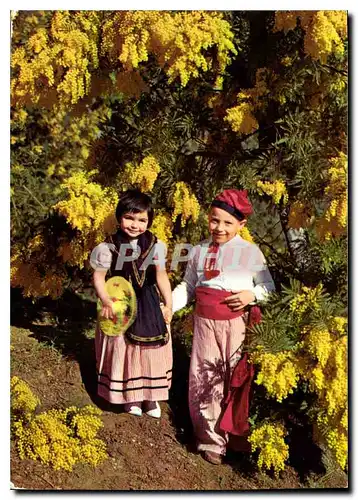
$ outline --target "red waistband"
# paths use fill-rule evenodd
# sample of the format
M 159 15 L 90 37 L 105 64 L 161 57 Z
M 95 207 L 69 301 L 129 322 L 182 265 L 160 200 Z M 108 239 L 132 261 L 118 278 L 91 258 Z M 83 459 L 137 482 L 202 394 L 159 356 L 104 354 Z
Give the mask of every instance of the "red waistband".
M 234 319 L 244 314 L 244 310 L 242 309 L 238 311 L 232 311 L 227 304 L 221 302 L 227 297 L 232 295 L 231 292 L 204 287 L 198 287 L 195 289 L 196 297 L 196 301 L 195 314 L 203 318 L 219 320 L 227 320 Z

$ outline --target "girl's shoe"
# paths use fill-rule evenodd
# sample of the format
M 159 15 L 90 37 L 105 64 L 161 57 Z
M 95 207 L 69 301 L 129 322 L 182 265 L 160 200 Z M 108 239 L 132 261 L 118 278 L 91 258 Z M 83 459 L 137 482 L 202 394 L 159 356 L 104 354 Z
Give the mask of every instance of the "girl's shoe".
M 137 416 L 142 416 L 142 409 L 139 405 L 141 404 L 139 403 L 130 403 L 124 405 L 125 412 Z
M 145 406 L 144 410 L 146 414 L 154 418 L 158 418 L 158 420 L 161 416 L 161 409 L 159 403 L 156 401 L 146 401 L 144 406 Z

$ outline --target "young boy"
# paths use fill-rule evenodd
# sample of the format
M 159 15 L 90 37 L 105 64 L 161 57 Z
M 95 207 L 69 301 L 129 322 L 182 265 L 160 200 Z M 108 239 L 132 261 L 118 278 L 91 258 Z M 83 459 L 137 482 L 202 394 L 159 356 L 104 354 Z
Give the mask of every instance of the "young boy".
M 214 464 L 220 464 L 225 453 L 229 436 L 218 427 L 223 413 L 223 404 L 228 392 L 231 373 L 241 357 L 242 346 L 245 336 L 246 307 L 266 298 L 268 293 L 274 289 L 274 284 L 262 253 L 256 245 L 241 238 L 237 233 L 246 223 L 246 217 L 252 213 L 252 207 L 247 197 L 247 191 L 226 190 L 212 201 L 209 217 L 209 229 L 211 237 L 193 248 L 183 280 L 173 291 L 173 313 L 183 307 L 195 296 L 194 332 L 189 377 L 189 408 L 198 447 L 206 460 Z

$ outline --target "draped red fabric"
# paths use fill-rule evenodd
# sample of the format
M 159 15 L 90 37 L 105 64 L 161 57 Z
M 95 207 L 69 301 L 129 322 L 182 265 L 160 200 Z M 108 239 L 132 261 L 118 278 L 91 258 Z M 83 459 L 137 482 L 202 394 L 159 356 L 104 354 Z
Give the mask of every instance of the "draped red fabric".
M 256 305 L 254 305 L 250 307 L 248 321 L 248 326 L 253 326 L 253 325 L 261 322 L 261 320 L 262 316 L 260 307 Z
M 249 400 L 251 385 L 254 375 L 254 368 L 252 364 L 248 363 L 247 358 L 247 354 L 245 353 L 234 369 L 230 382 L 230 386 L 229 393 L 225 401 L 226 407 L 225 411 L 220 422 L 220 429 L 226 432 L 236 435 L 245 435 L 249 429 L 248 417 L 249 415 Z
M 220 429 L 231 434 L 232 437 L 240 437 L 245 438 L 249 430 L 249 410 L 251 394 L 251 386 L 255 373 L 253 364 L 249 363 L 247 353 L 245 353 L 235 367 L 231 377 L 228 395 L 225 401 L 226 407 L 220 422 Z M 261 321 L 261 309 L 257 306 L 252 306 L 249 313 L 249 319 L 248 321 L 250 326 Z M 240 440 L 236 439 L 236 447 L 237 451 L 249 451 L 250 447 L 248 442 L 244 439 Z M 231 440 L 235 443 L 235 439 Z

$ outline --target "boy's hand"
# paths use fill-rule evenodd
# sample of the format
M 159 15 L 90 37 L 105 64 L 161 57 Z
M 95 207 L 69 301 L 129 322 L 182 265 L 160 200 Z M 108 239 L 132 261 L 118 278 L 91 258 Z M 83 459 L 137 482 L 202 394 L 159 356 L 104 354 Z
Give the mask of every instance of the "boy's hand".
M 232 292 L 233 295 L 230 296 L 223 300 L 223 302 L 227 304 L 229 308 L 233 311 L 237 311 L 242 309 L 255 300 L 255 296 L 254 293 L 248 290 L 241 290 L 243 291 L 236 292 Z
M 172 309 L 167 306 L 162 306 L 162 313 L 166 324 L 170 324 L 172 319 L 173 314 Z
M 108 299 L 103 302 L 102 303 L 102 309 L 100 315 L 107 319 L 112 319 L 115 315 L 112 306 L 113 302 L 109 299 Z

